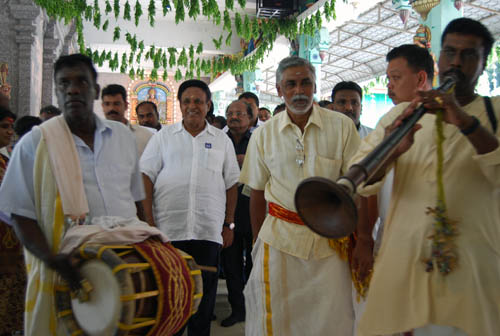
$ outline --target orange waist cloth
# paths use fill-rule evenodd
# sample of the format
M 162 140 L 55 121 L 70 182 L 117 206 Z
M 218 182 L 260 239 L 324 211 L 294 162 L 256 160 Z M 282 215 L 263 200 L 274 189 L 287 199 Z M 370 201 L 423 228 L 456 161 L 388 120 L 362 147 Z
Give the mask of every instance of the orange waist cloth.
M 272 216 L 290 223 L 301 225 L 305 225 L 298 214 L 283 207 L 275 203 L 270 202 L 269 205 L 269 214 Z
M 356 236 L 354 232 L 350 236 L 337 239 L 328 239 L 328 242 L 331 248 L 336 251 L 340 258 L 348 262 L 351 267 L 353 250 L 356 243 Z M 269 214 L 274 217 L 293 224 L 302 225 L 306 225 L 304 223 L 298 214 L 275 203 L 269 202 Z M 354 285 L 358 293 L 358 301 L 360 296 L 364 298 L 368 289 L 371 274 L 363 281 L 358 280 L 358 276 L 351 268 L 351 274 Z

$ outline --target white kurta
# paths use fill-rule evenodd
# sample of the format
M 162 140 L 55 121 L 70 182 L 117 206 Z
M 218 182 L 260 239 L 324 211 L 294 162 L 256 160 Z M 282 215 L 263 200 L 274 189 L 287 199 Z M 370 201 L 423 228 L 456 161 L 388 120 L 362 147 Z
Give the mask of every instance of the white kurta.
M 500 188 L 500 148 L 483 155 L 478 155 L 470 142 L 454 125 L 444 124 L 444 156 L 443 179 L 449 218 L 456 220 L 459 234 L 455 239 L 458 265 L 450 274 L 443 276 L 436 270 L 430 273 L 426 272 L 423 260 L 430 256 L 433 217 L 425 214 L 427 208 L 436 206 L 436 153 L 434 115 L 424 115 L 420 122 L 422 129 L 416 133 L 414 145 L 396 161 L 394 167 L 394 184 L 381 247 L 376 261 L 367 299 L 366 310 L 361 320 L 359 329 L 362 335 L 380 335 L 409 330 L 430 324 L 457 327 L 469 335 L 496 336 L 500 329 L 500 220 L 498 192 Z M 358 162 L 370 152 L 384 138 L 384 130 L 404 109 L 409 104 L 400 104 L 383 117 L 373 132 L 363 140 L 359 150 L 351 162 Z M 463 107 L 466 112 L 477 117 L 483 126 L 491 131 L 491 125 L 486 113 L 482 96 Z M 359 190 L 362 195 L 374 194 L 380 188 L 382 181 L 371 186 L 367 186 Z M 497 117 L 500 111 L 500 98 L 495 96 L 492 100 Z M 497 139 L 500 134 L 497 129 Z
M 268 215 L 263 223 L 254 251 L 254 265 L 245 290 L 246 315 L 246 335 L 251 336 L 276 335 L 334 335 L 351 336 L 353 329 L 353 309 L 351 293 L 351 278 L 347 262 L 340 259 L 336 252 L 329 245 L 327 239 L 312 232 L 308 227 L 287 222 Z M 250 140 L 241 174 L 240 182 L 245 183 L 255 190 L 265 190 L 265 201 L 275 203 L 291 211 L 296 211 L 293 200 L 297 185 L 306 177 L 320 176 L 335 180 L 346 171 L 348 161 L 358 147 L 359 139 L 354 123 L 344 115 L 314 106 L 303 134 L 286 112 L 273 118 L 255 130 Z M 302 165 L 298 160 L 303 159 Z

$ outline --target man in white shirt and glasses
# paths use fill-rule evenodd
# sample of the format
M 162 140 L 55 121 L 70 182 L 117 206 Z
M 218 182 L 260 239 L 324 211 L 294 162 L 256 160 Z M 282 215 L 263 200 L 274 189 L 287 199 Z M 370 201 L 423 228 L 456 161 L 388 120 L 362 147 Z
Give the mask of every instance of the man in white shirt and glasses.
M 230 246 L 233 240 L 234 214 L 237 198 L 237 183 L 239 175 L 239 169 L 233 144 L 227 135 L 207 123 L 205 119 L 211 103 L 211 94 L 207 84 L 199 80 L 188 80 L 181 84 L 178 91 L 178 97 L 184 121 L 163 128 L 151 138 L 140 160 L 140 164 L 146 190 L 145 215 L 149 224 L 156 226 L 172 240 L 173 245 L 191 255 L 199 265 L 218 267 L 220 248 Z M 210 322 L 215 302 L 218 277 L 217 273 L 202 272 L 203 284 L 203 297 L 197 312 L 188 323 L 188 335 L 199 336 L 210 334 Z
M 330 241 L 312 232 L 298 217 L 294 203 L 294 195 L 298 184 L 306 177 L 319 176 L 335 180 L 347 170 L 347 163 L 354 154 L 360 141 L 356 128 L 351 119 L 339 113 L 335 113 L 312 104 L 316 86 L 315 69 L 308 61 L 297 57 L 287 57 L 280 62 L 276 75 L 276 85 L 279 95 L 285 99 L 286 111 L 266 122 L 254 131 L 249 144 L 239 181 L 251 187 L 250 210 L 253 235 L 255 239 L 253 269 L 245 289 L 246 314 L 246 335 L 252 336 L 271 335 L 326 335 L 331 334 L 352 336 L 354 315 L 351 294 L 351 277 L 346 252 L 346 240 Z M 270 213 L 266 216 L 266 203 Z

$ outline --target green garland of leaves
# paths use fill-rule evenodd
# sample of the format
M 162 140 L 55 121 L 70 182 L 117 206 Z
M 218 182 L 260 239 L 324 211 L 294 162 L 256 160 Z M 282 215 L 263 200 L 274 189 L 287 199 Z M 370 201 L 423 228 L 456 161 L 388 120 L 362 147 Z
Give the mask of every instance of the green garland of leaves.
M 458 257 L 455 247 L 455 239 L 458 234 L 457 221 L 448 218 L 445 197 L 443 177 L 443 166 L 444 162 L 443 145 L 445 138 L 443 128 L 443 111 L 437 111 L 435 123 L 436 129 L 437 149 L 436 153 L 437 157 L 437 162 L 436 173 L 437 179 L 436 183 L 437 189 L 437 203 L 435 208 L 428 207 L 426 212 L 434 218 L 432 235 L 428 239 L 432 240 L 431 255 L 424 261 L 426 266 L 426 271 L 431 272 L 436 268 L 443 275 L 447 275 L 457 267 L 458 263 Z
M 216 0 L 162 0 L 161 4 L 163 16 L 175 9 L 175 24 L 185 20 L 186 12 L 190 18 L 195 19 L 200 15 L 212 20 L 215 25 L 223 24 L 223 33 L 217 38 L 212 39 L 216 48 L 220 50 L 223 42 L 229 46 L 233 35 L 233 25 L 238 36 L 246 41 L 260 39 L 260 44 L 250 56 L 245 57 L 241 54 L 215 57 L 210 60 L 199 58 L 203 51 L 203 43 L 199 43 L 196 48 L 192 45 L 179 51 L 175 48 L 157 48 L 153 46 L 143 55 L 145 48 L 144 42 L 128 32 L 124 36 L 130 47 L 130 52 L 120 55 L 106 51 L 98 52 L 85 47 L 83 32 L 83 20 L 91 22 L 98 29 L 107 30 L 110 24 L 109 17 L 111 13 L 117 20 L 121 15 L 124 20 L 132 21 L 132 8 L 129 2 L 134 0 L 127 0 L 121 13 L 119 0 L 105 0 L 105 12 L 101 13 L 98 0 L 89 5 L 86 0 L 33 0 L 36 4 L 44 9 L 50 17 L 62 20 L 68 25 L 74 19 L 80 52 L 89 55 L 97 65 L 102 66 L 106 60 L 113 71 L 118 69 L 132 77 L 144 78 L 144 69 L 136 66 L 144 60 L 150 60 L 154 63 L 150 76 L 155 81 L 158 77 L 158 70 L 163 67 L 163 78 L 167 77 L 167 68 L 177 67 L 174 78 L 178 81 L 187 78 L 199 77 L 203 74 L 214 76 L 219 73 L 230 70 L 234 74 L 240 74 L 246 71 L 253 71 L 259 63 L 272 48 L 279 34 L 294 40 L 298 34 L 312 35 L 322 27 L 322 16 L 328 20 L 335 19 L 335 0 L 327 0 L 323 8 L 323 13 L 318 12 L 300 21 L 294 16 L 281 19 L 266 19 L 250 18 L 246 14 L 243 19 L 240 13 L 235 12 L 235 0 L 225 0 L 226 9 L 221 13 Z M 155 0 L 150 0 L 147 9 L 147 15 L 150 26 L 154 27 L 157 10 Z M 133 11 L 135 25 L 138 26 L 140 18 L 144 15 L 140 1 L 136 0 Z M 119 40 L 122 36 L 120 27 L 116 25 L 113 29 L 113 41 Z M 236 0 L 241 8 L 245 8 L 247 0 Z M 231 20 L 230 11 L 234 11 L 234 20 Z M 185 67 L 184 76 L 178 67 Z

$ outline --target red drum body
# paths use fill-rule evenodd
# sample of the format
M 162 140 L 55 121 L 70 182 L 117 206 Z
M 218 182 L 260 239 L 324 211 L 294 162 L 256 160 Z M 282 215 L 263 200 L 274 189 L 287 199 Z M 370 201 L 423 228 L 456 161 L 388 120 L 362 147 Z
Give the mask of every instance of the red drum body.
M 89 300 L 84 302 L 72 297 L 68 287 L 60 281 L 55 290 L 56 308 L 59 323 L 63 324 L 69 335 L 110 336 L 143 335 L 151 336 L 162 335 L 171 335 L 178 331 L 198 308 L 202 295 L 202 283 L 201 272 L 197 267 L 192 257 L 168 244 L 153 240 L 148 241 L 128 246 L 84 244 L 79 248 L 80 272 L 90 284 L 92 288 L 89 294 Z

